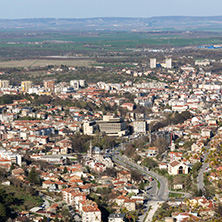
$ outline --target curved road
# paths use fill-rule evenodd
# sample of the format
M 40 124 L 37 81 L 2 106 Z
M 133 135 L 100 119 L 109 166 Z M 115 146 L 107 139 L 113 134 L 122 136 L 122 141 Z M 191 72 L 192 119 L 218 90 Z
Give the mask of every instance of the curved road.
M 155 180 L 151 182 L 150 186 L 146 189 L 146 192 L 148 192 L 148 200 L 146 204 L 144 204 L 144 214 L 140 216 L 138 221 L 141 222 L 151 222 L 155 213 L 162 203 L 166 201 L 168 199 L 169 193 L 168 187 L 168 183 L 167 179 L 163 177 L 152 171 L 149 171 L 147 167 L 142 167 L 129 159 L 127 157 L 118 155 L 114 153 L 112 156 L 113 161 L 129 169 L 138 171 L 144 175 L 145 176 L 150 177 L 150 176 L 154 178 Z

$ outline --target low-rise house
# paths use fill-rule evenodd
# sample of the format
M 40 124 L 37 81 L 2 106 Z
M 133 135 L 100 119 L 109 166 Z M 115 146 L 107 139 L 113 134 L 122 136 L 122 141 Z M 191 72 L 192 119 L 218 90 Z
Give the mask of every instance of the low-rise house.
M 158 153 L 158 148 L 154 147 L 149 147 L 147 153 L 148 158 L 149 157 L 153 157 L 157 155 Z
M 55 191 L 56 190 L 56 186 L 55 182 L 54 182 L 47 180 L 48 181 L 43 181 L 42 183 L 42 187 L 43 189 L 47 189 L 51 191 Z
M 108 222 L 124 222 L 125 220 L 125 214 L 110 214 L 108 218 Z
M 139 193 L 139 189 L 132 185 L 133 186 L 125 186 L 124 189 L 129 193 L 135 193 L 137 195 Z
M 131 173 L 128 172 L 124 170 L 117 173 L 117 179 L 119 179 L 128 182 L 126 181 L 131 181 Z

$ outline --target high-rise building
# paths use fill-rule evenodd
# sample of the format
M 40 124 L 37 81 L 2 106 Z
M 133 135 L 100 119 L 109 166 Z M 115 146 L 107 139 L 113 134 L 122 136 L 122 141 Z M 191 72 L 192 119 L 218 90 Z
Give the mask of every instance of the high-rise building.
M 70 86 L 71 86 L 75 89 L 73 90 L 78 90 L 80 85 L 79 82 L 79 80 L 71 80 L 70 82 Z
M 21 82 L 22 92 L 28 92 L 31 87 L 32 89 L 32 83 L 33 85 L 32 81 L 23 81 Z
M 54 92 L 55 82 L 54 80 L 45 80 L 44 83 L 44 87 L 47 91 Z
M 85 87 L 85 80 L 79 80 L 79 83 L 80 87 Z
M 9 88 L 10 81 L 8 80 L 0 80 L 0 88 Z
M 171 69 L 172 67 L 172 59 L 170 58 L 166 58 L 166 68 Z
M 150 58 L 150 68 L 153 68 L 151 69 L 156 68 L 156 58 Z

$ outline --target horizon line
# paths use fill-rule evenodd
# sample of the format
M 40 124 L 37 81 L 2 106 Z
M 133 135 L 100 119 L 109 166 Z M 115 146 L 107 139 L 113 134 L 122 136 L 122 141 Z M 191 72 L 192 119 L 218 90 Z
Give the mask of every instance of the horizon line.
M 107 18 L 138 18 L 145 19 L 149 18 L 166 17 L 189 17 L 193 18 L 210 17 L 222 17 L 222 15 L 208 15 L 204 16 L 183 15 L 164 15 L 162 16 L 153 16 L 149 17 L 137 16 L 128 17 L 130 16 L 105 16 L 87 17 L 55 17 L 37 17 L 19 18 L 0 18 L 0 20 L 18 20 L 35 19 L 86 19 Z

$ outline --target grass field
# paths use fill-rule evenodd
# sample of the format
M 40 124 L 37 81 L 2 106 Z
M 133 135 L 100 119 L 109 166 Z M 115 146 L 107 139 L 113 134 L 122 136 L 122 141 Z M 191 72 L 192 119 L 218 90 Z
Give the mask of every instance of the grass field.
M 0 62 L 0 66 L 1 68 L 24 67 L 41 67 L 51 65 L 60 66 L 61 64 L 69 66 L 81 67 L 82 66 L 90 66 L 95 61 L 91 60 L 58 60 L 54 59 L 50 60 L 38 59 L 26 59 L 24 60 L 16 60 L 4 61 Z

